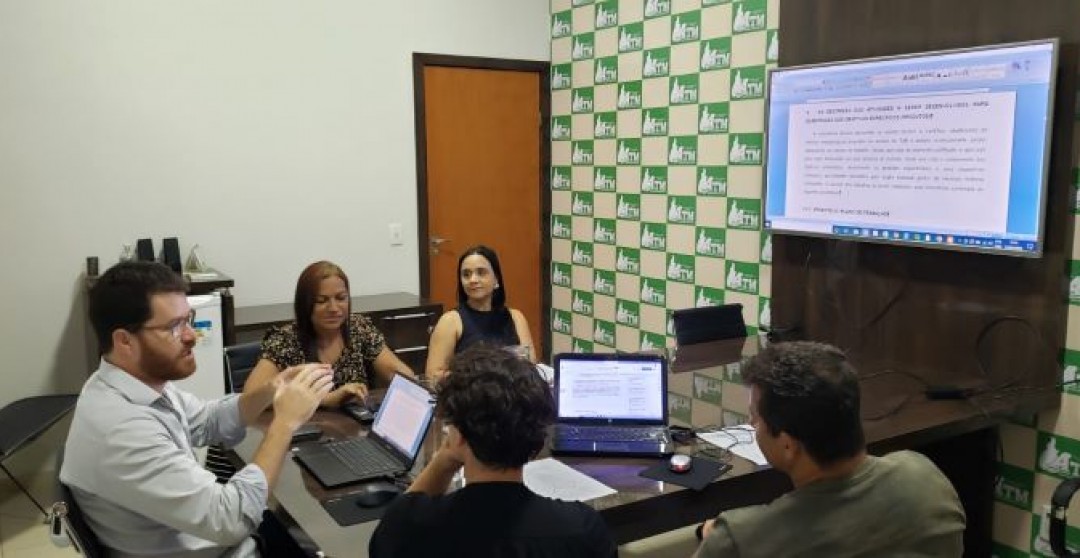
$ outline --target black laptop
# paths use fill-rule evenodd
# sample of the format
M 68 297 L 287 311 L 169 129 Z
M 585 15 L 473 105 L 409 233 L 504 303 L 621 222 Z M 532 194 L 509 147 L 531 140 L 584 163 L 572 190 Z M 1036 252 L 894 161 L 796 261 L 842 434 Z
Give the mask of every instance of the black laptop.
M 334 488 L 345 485 L 380 478 L 393 478 L 408 472 L 415 462 L 434 415 L 434 398 L 425 388 L 397 374 L 390 384 L 367 437 L 300 446 L 294 454 L 295 459 L 313 475 L 325 488 Z
M 599 354 L 565 353 L 554 357 L 554 370 L 557 416 L 551 451 L 557 454 L 643 456 L 661 456 L 673 453 L 674 446 L 667 429 L 668 412 L 667 397 L 667 361 L 661 354 Z
M 673 327 L 677 345 L 681 346 L 711 341 L 739 338 L 748 336 L 742 312 L 743 308 L 741 304 L 735 303 L 721 305 L 673 310 L 672 315 Z

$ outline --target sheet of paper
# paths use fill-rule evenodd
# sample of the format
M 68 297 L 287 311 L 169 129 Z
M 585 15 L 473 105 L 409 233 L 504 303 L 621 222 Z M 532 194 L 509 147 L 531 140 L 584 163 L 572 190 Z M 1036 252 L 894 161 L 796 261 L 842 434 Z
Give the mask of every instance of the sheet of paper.
M 699 438 L 713 445 L 729 450 L 733 453 L 758 465 L 768 465 L 767 461 L 756 442 L 753 428 L 747 424 L 738 426 L 729 427 L 713 432 L 697 433 Z
M 524 483 L 529 489 L 540 495 L 564 501 L 585 501 L 609 495 L 616 494 L 615 490 L 557 460 L 549 458 L 529 462 L 525 465 L 523 473 Z
M 540 375 L 549 385 L 553 383 L 554 379 L 554 369 L 550 366 L 542 363 L 538 363 L 535 365 L 537 370 Z

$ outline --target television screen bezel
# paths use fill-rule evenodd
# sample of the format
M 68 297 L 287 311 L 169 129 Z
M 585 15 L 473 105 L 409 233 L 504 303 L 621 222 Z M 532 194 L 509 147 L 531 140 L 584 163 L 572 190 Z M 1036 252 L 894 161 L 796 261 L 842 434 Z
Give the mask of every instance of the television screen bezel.
M 1042 39 L 909 53 L 770 68 L 767 73 L 768 93 L 764 114 L 765 147 L 762 164 L 762 195 L 761 230 L 770 234 L 841 240 L 906 247 L 954 251 L 1029 258 L 1041 258 L 1045 252 L 1046 230 L 1046 216 L 1050 176 L 1049 162 L 1053 144 L 1053 131 L 1057 124 L 1054 118 L 1059 67 L 1060 39 L 1056 37 Z M 834 233 L 768 228 L 769 161 L 771 152 L 770 115 L 772 110 L 774 75 L 778 73 L 859 64 L 941 56 L 971 52 L 982 52 L 1019 47 L 1051 44 L 1050 76 L 1048 86 L 1047 108 L 1039 203 L 1036 246 L 1034 251 L 943 243 L 931 243 L 908 240 L 865 236 L 843 235 Z

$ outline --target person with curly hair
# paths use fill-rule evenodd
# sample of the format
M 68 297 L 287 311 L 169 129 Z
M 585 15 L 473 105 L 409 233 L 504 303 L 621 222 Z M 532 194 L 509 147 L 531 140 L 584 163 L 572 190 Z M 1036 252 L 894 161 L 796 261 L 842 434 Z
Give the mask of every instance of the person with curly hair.
M 547 429 L 554 419 L 554 400 L 548 387 L 531 363 L 497 347 L 477 343 L 450 360 L 450 373 L 441 379 L 437 391 L 437 415 L 448 428 L 444 443 L 405 493 L 386 512 L 370 542 L 369 553 L 372 557 L 448 556 L 493 557 L 617 557 L 616 546 L 599 513 L 583 503 L 560 501 L 536 495 L 523 484 L 523 466 L 544 447 Z M 463 469 L 466 487 L 447 494 L 450 483 L 459 469 Z

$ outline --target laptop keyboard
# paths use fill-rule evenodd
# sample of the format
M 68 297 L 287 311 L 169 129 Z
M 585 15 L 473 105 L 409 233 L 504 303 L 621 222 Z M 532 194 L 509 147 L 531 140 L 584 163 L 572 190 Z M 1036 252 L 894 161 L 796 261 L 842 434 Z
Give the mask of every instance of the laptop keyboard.
M 325 447 L 356 475 L 365 476 L 375 476 L 395 473 L 401 471 L 401 465 L 393 459 L 374 443 L 366 438 L 357 438 L 326 443 Z
M 556 427 L 557 437 L 566 440 L 618 441 L 625 442 L 650 441 L 660 441 L 665 439 L 666 429 L 662 427 L 645 428 L 639 427 L 608 427 L 560 425 Z

